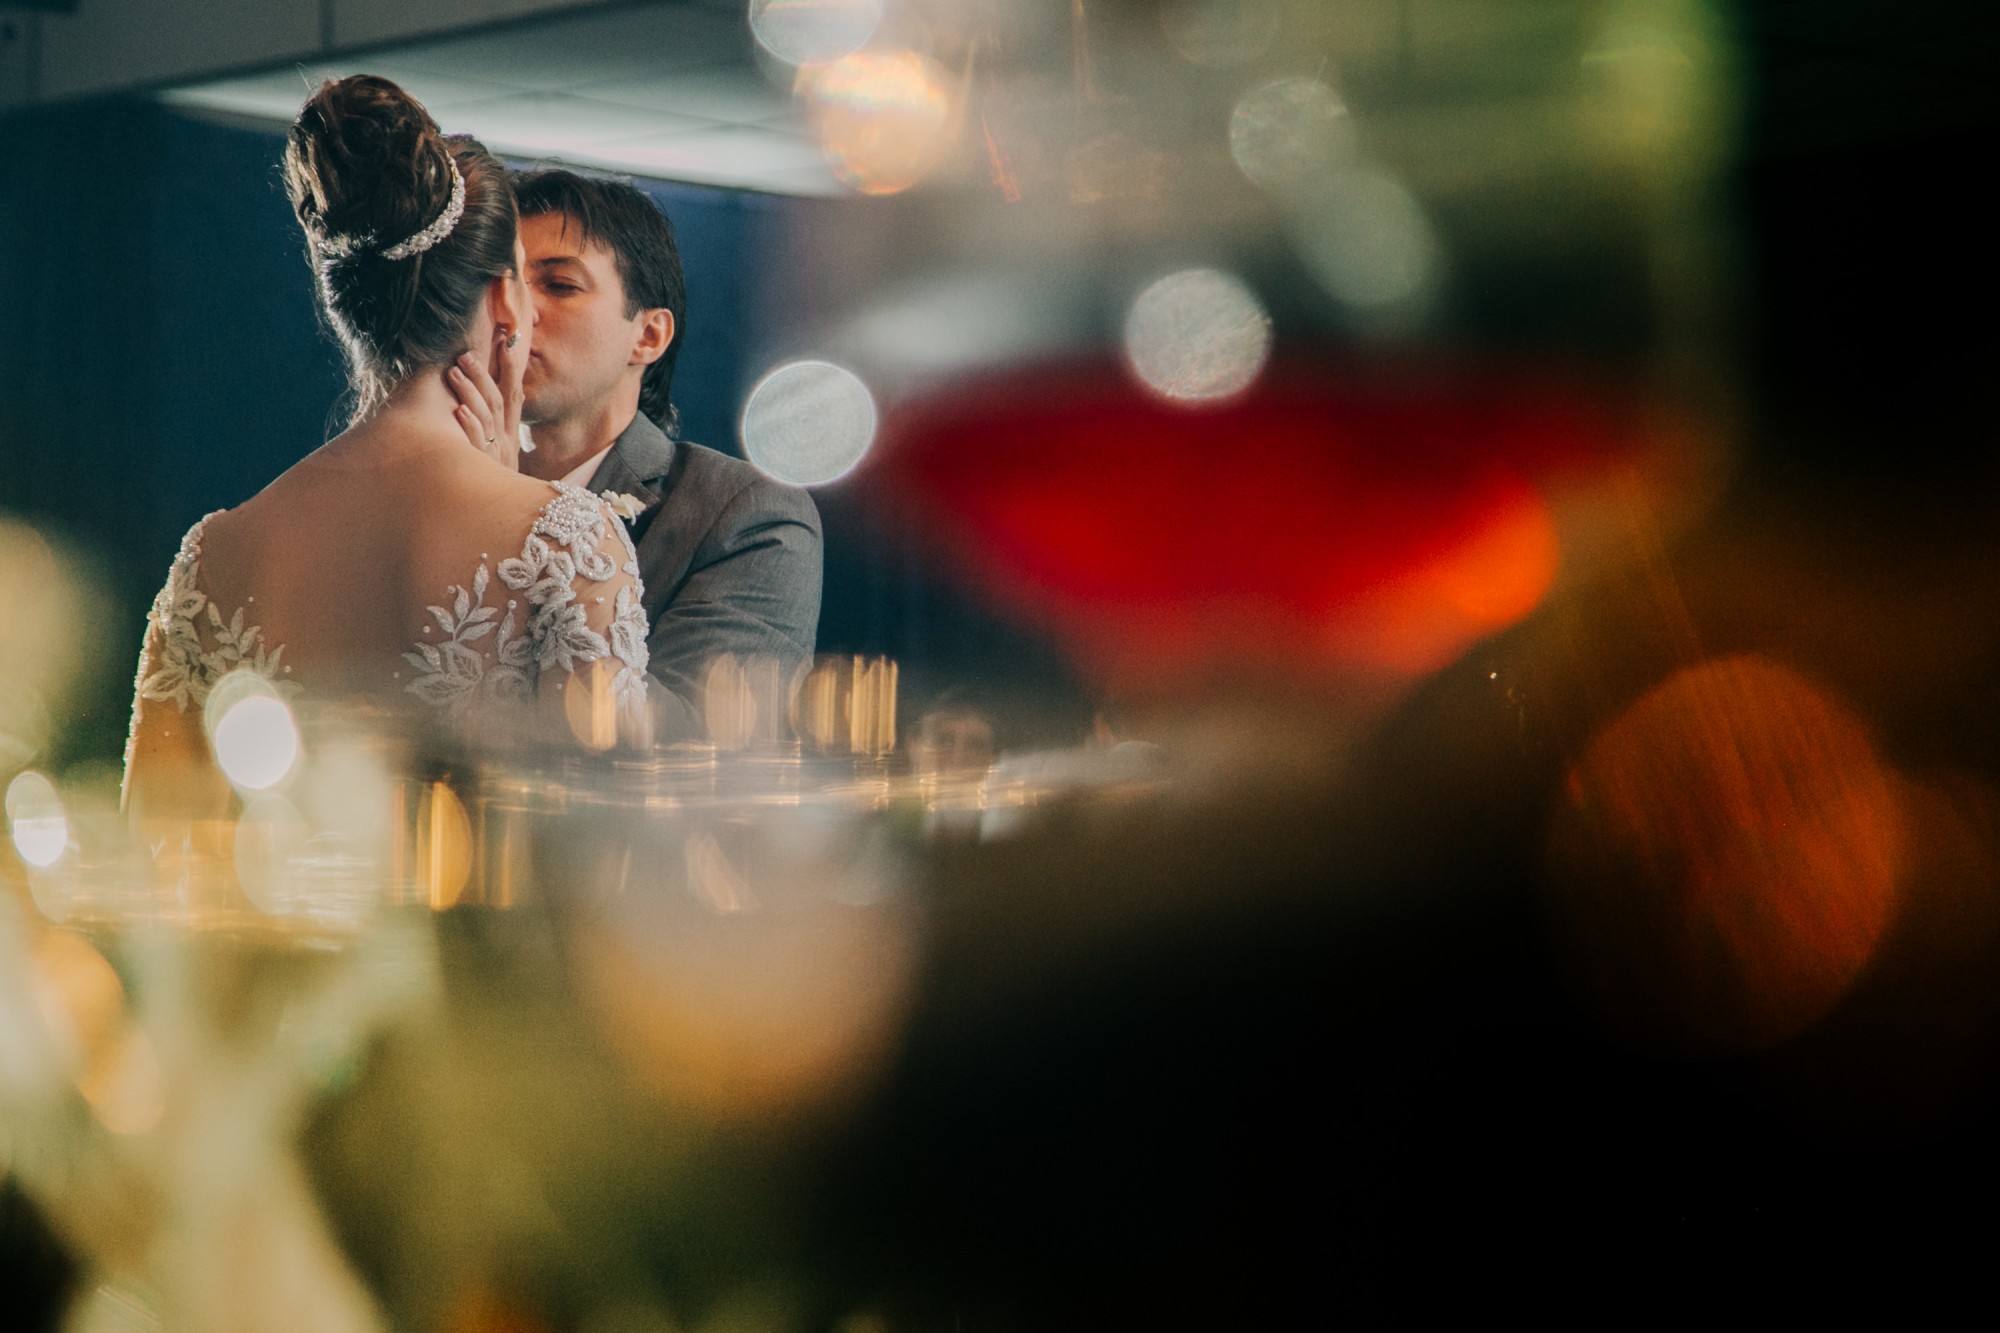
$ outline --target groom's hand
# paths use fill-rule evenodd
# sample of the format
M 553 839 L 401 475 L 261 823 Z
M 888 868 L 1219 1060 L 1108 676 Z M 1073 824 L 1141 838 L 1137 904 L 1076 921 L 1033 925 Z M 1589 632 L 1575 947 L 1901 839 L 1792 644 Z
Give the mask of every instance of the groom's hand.
M 446 373 L 446 381 L 460 401 L 454 415 L 472 445 L 511 470 L 517 469 L 521 438 L 522 381 L 527 360 L 525 343 L 510 348 L 505 339 L 496 332 L 489 366 L 471 353 L 462 354 Z

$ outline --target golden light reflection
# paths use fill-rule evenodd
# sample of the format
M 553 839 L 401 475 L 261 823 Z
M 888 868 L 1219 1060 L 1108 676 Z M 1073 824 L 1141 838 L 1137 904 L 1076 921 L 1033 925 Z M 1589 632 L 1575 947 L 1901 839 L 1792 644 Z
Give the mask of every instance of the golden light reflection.
M 722 751 L 738 750 L 752 744 L 769 744 L 790 739 L 785 729 L 790 710 L 789 692 L 791 683 L 774 657 L 755 655 L 740 661 L 730 654 L 721 654 L 710 665 L 703 692 L 704 717 L 709 739 Z
M 830 905 L 817 910 L 738 912 L 646 925 L 626 921 L 588 938 L 578 957 L 585 994 L 608 1038 L 660 1098 L 719 1117 L 760 1116 L 836 1095 L 877 1068 L 899 1024 L 915 959 L 899 921 L 879 911 Z
M 113 1133 L 130 1136 L 144 1134 L 157 1125 L 165 1110 L 165 1091 L 163 1074 L 155 1047 L 143 1032 L 129 1026 L 105 1058 L 79 1078 L 78 1087 L 101 1124 Z
M 1134 301 L 1124 324 L 1124 345 L 1129 364 L 1146 387 L 1167 399 L 1188 403 L 1216 402 L 1239 394 L 1254 381 L 1268 360 L 1272 334 L 1269 317 L 1253 292 L 1235 276 L 1214 269 L 1197 268 L 1166 275 L 1147 286 Z
M 1762 1049 L 1799 1033 L 1830 1012 L 1867 964 L 1895 909 L 1907 842 L 1900 798 L 1861 721 L 1832 696 L 1781 665 L 1744 655 L 1685 669 L 1641 699 L 1594 739 L 1569 776 L 1550 841 L 1567 957 L 1584 993 L 1611 1026 L 1637 1039 L 1699 1053 Z
M 87 939 L 68 930 L 49 930 L 34 945 L 33 964 L 37 1000 L 48 1031 L 78 1070 L 84 1069 L 110 1049 L 118 1039 L 125 1022 L 124 989 L 114 968 Z
M 203 709 L 213 755 L 226 777 L 239 789 L 259 792 L 276 786 L 291 773 L 301 754 L 301 738 L 290 708 L 266 679 L 249 670 L 236 670 L 217 681 Z
M 605 751 L 617 744 L 619 714 L 615 684 L 617 665 L 612 659 L 604 658 L 580 667 L 564 684 L 563 707 L 570 732 L 578 743 L 592 750 Z
M 823 66 L 802 68 L 796 82 L 832 169 L 848 186 L 865 195 L 897 194 L 917 184 L 940 162 L 954 135 L 954 99 L 946 73 L 937 64 L 912 50 L 861 51 Z
M 750 689 L 743 669 L 732 654 L 721 654 L 711 664 L 706 677 L 703 695 L 705 723 L 709 739 L 721 750 L 741 749 L 754 733 L 758 717 L 757 701 Z
M 852 753 L 878 758 L 895 750 L 898 664 L 892 659 L 882 657 L 867 659 L 855 657 L 853 671 L 853 689 L 849 702 L 849 740 Z
M 473 826 L 473 883 L 477 884 L 481 905 L 508 909 L 520 902 L 534 880 L 534 852 L 532 799 L 519 784 L 510 784 L 508 789 L 485 791 L 470 812 Z
M 792 692 L 791 722 L 794 733 L 810 747 L 824 754 L 848 753 L 866 756 L 884 756 L 895 749 L 898 665 L 893 659 L 829 655 L 818 658 Z
M 844 676 L 837 658 L 823 657 L 814 663 L 801 681 L 793 696 L 791 721 L 794 732 L 811 748 L 822 753 L 832 752 L 845 739 L 843 722 L 846 705 L 845 689 L 851 689 L 851 678 Z
M 160 1117 L 165 1102 L 159 1061 L 148 1038 L 132 1024 L 123 987 L 115 969 L 87 939 L 63 929 L 46 932 L 35 945 L 32 961 L 33 984 L 43 1021 L 74 1076 L 76 1086 L 104 1127 L 118 1134 L 141 1134 L 151 1129 Z
M 445 910 L 458 902 L 470 877 L 473 850 L 471 822 L 462 803 L 447 783 L 439 781 L 428 784 L 423 790 L 417 818 L 415 844 L 417 859 L 416 869 L 424 899 L 433 910 Z
M 29 769 L 17 775 L 8 785 L 5 802 L 11 837 L 18 855 L 31 867 L 46 869 L 55 865 L 64 855 L 69 843 L 69 825 L 64 806 L 54 785 L 42 774 Z

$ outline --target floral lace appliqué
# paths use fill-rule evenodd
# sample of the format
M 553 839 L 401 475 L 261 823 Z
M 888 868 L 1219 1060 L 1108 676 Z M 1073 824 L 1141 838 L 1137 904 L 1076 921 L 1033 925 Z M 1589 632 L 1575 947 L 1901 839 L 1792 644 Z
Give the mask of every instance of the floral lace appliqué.
M 260 626 L 245 624 L 246 608 L 238 607 L 228 618 L 199 588 L 201 534 L 212 513 L 193 526 L 184 537 L 166 583 L 154 603 L 150 618 L 161 634 L 157 655 L 143 655 L 136 692 L 145 699 L 173 702 L 180 711 L 204 704 L 215 683 L 232 670 L 247 668 L 268 680 L 280 693 L 291 694 L 297 687 L 281 679 L 283 646 L 271 647 L 266 643 Z M 213 646 L 204 647 L 204 633 Z
M 614 605 L 610 639 L 593 629 L 577 588 L 578 581 L 607 582 L 622 571 L 637 577 L 637 554 L 621 524 L 607 521 L 602 503 L 585 489 L 556 482 L 557 496 L 539 512 L 519 556 L 498 562 L 498 582 L 525 602 L 528 610 L 525 632 L 521 632 L 512 600 L 505 609 L 485 604 L 492 577 L 482 563 L 470 589 L 453 587 L 451 607 L 429 607 L 446 641 L 420 644 L 404 656 L 420 673 L 407 689 L 426 701 L 460 713 L 480 694 L 519 699 L 532 693 L 536 672 L 568 671 L 611 656 L 621 663 L 613 687 L 621 706 L 643 703 L 647 662 L 645 614 L 630 584 L 621 590 Z M 495 632 L 498 618 L 493 662 L 471 646 Z M 623 562 L 600 548 L 609 540 L 622 544 Z
M 455 716 L 462 714 L 481 693 L 501 694 L 503 675 L 511 669 L 498 662 L 489 668 L 482 641 L 497 634 L 496 646 L 507 647 L 513 637 L 514 613 L 510 607 L 502 621 L 500 608 L 484 604 L 491 574 L 484 562 L 477 569 L 470 589 L 455 586 L 450 607 L 432 605 L 426 609 L 446 638 L 441 643 L 419 642 L 403 656 L 420 674 L 406 689 L 428 704 L 444 708 Z M 505 692 L 511 695 L 525 695 L 529 688 L 523 672 L 519 688 Z
M 644 704 L 647 624 L 636 586 L 628 582 L 617 594 L 606 635 L 594 629 L 578 583 L 606 583 L 621 573 L 638 578 L 637 554 L 622 524 L 607 519 L 601 501 L 582 488 L 556 483 L 557 495 L 538 514 L 518 557 L 501 561 L 496 570 L 481 562 L 468 585 L 447 589 L 448 603 L 425 608 L 442 639 L 416 642 L 402 656 L 418 673 L 404 688 L 426 703 L 459 718 L 481 699 L 523 700 L 532 697 L 539 671 L 569 671 L 609 657 L 620 663 L 613 685 L 620 706 Z M 199 587 L 202 531 L 213 513 L 189 530 L 150 615 L 158 640 L 142 654 L 136 692 L 145 699 L 172 702 L 182 711 L 203 705 L 216 682 L 233 669 L 250 668 L 287 696 L 298 686 L 281 678 L 283 646 L 271 647 L 240 606 L 228 617 Z

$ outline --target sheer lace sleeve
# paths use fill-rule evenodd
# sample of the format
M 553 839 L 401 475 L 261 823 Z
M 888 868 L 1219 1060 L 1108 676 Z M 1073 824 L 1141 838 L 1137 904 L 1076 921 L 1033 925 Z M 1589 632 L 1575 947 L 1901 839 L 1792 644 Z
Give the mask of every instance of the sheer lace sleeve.
M 124 798 L 127 807 L 170 805 L 181 812 L 204 808 L 227 797 L 210 761 L 201 711 L 215 682 L 230 671 L 246 667 L 277 682 L 284 649 L 268 647 L 259 626 L 246 624 L 246 608 L 238 607 L 228 616 L 200 588 L 201 538 L 213 512 L 188 531 L 150 612 L 136 676 L 134 705 L 126 752 Z
M 558 495 L 540 513 L 518 558 L 501 562 L 497 571 L 502 584 L 519 595 L 529 608 L 525 644 L 515 651 L 533 663 L 539 696 L 562 695 L 580 680 L 615 710 L 620 734 L 630 736 L 643 729 L 648 658 L 647 633 L 636 552 L 622 523 L 598 497 L 581 488 L 558 483 Z M 569 710 L 573 729 L 578 722 L 574 705 Z
M 476 735 L 501 737 L 515 730 L 521 701 L 594 748 L 646 740 L 647 634 L 635 551 L 622 524 L 601 501 L 583 489 L 558 484 L 554 496 L 535 515 L 517 557 L 477 565 L 468 584 L 450 586 L 443 604 L 424 606 L 421 633 L 397 661 L 383 662 L 381 686 L 406 692 Z M 245 669 L 264 677 L 283 695 L 294 694 L 282 646 L 271 646 L 259 625 L 246 623 L 255 605 L 226 612 L 201 586 L 202 538 L 212 514 L 189 531 L 149 617 L 138 673 L 126 768 L 127 807 L 142 787 L 160 797 L 151 812 L 197 815 L 227 803 L 228 787 L 210 759 L 203 723 L 204 704 L 223 675 Z

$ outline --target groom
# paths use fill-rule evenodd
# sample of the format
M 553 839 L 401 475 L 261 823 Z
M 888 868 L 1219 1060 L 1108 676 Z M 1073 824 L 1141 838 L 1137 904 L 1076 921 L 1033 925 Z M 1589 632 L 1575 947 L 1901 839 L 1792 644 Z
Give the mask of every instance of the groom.
M 711 663 L 720 655 L 776 657 L 782 682 L 813 653 L 821 594 L 822 538 L 816 507 L 805 492 L 773 482 L 746 462 L 670 436 L 677 417 L 668 396 L 686 308 L 682 269 L 669 222 L 648 196 L 630 184 L 549 168 L 521 174 L 515 179 L 535 322 L 524 382 L 523 422 L 531 427 L 535 450 L 520 457 L 521 471 L 546 480 L 566 480 L 606 496 L 628 518 L 643 578 L 652 674 L 668 691 L 664 711 L 655 710 L 661 740 L 703 738 L 702 690 Z

